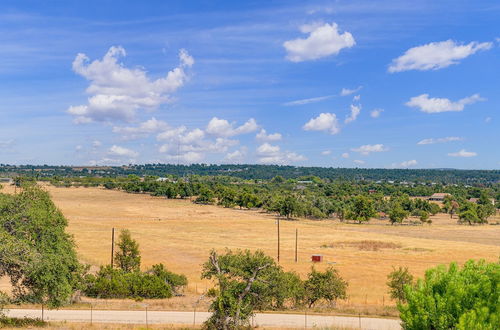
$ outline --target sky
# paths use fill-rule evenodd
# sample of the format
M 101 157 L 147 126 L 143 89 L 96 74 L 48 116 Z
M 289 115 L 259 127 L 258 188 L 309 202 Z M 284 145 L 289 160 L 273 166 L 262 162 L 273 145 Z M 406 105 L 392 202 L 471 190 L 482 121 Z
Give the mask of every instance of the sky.
M 356 1 L 70 1 L 25 1 L 3 0 L 0 4 L 0 164 L 111 165 L 152 163 L 271 164 L 337 167 L 500 169 L 500 112 L 500 3 L 496 1 Z

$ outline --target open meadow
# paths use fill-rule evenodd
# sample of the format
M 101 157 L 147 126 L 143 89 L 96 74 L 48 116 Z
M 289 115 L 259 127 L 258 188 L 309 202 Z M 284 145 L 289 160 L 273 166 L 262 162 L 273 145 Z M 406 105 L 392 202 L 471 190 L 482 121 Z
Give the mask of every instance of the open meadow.
M 59 188 L 46 186 L 55 203 L 69 220 L 68 232 L 74 236 L 80 260 L 95 267 L 110 263 L 111 237 L 111 228 L 121 229 L 128 228 L 139 243 L 142 256 L 142 268 L 146 269 L 153 264 L 162 262 L 172 271 L 185 274 L 189 280 L 186 297 L 179 301 L 181 307 L 172 305 L 178 298 L 155 306 L 159 308 L 191 308 L 193 303 L 211 284 L 200 279 L 201 266 L 207 259 L 210 249 L 261 249 L 274 258 L 277 254 L 277 230 L 275 215 L 253 210 L 228 209 L 216 206 L 195 205 L 188 200 L 174 200 L 99 188 Z M 475 226 L 457 225 L 455 220 L 443 214 L 432 217 L 433 225 L 415 226 L 391 226 L 387 221 L 373 220 L 368 224 L 346 224 L 331 220 L 314 221 L 308 220 L 280 221 L 281 231 L 281 264 L 285 270 L 295 270 L 304 277 L 312 266 L 311 254 L 323 254 L 324 261 L 315 265 L 319 270 L 333 265 L 349 283 L 349 304 L 374 306 L 393 305 L 387 293 L 386 278 L 393 266 L 407 266 L 414 275 L 422 276 L 427 268 L 452 261 L 463 262 L 470 258 L 492 261 L 498 260 L 500 253 L 500 226 L 489 225 Z M 294 263 L 295 235 L 298 228 L 298 262 Z M 3 192 L 13 192 L 13 186 L 4 186 Z M 493 220 L 498 221 L 498 215 Z

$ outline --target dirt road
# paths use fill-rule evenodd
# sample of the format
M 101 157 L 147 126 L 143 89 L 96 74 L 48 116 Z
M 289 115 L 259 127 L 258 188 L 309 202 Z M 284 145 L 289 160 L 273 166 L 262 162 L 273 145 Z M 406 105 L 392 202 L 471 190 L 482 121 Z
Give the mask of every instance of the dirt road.
M 45 321 L 60 321 L 88 323 L 147 324 L 200 324 L 206 320 L 211 313 L 203 312 L 154 311 L 144 311 L 78 310 L 45 310 L 43 317 Z M 300 328 L 327 327 L 337 327 L 349 329 L 392 330 L 397 330 L 401 329 L 399 320 L 390 319 L 374 318 L 335 316 L 308 315 L 292 314 L 269 314 L 257 313 L 252 321 L 253 325 L 267 327 L 295 327 Z M 33 309 L 10 309 L 6 314 L 11 317 L 19 317 L 42 318 L 42 311 Z

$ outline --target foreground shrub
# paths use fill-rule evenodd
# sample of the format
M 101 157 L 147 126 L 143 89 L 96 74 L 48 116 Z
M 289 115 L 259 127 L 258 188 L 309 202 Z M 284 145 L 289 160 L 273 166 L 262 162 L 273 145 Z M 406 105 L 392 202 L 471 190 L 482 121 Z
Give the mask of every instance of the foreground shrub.
M 30 328 L 34 327 L 38 328 L 47 326 L 49 324 L 48 323 L 41 320 L 42 319 L 34 318 L 36 319 L 30 318 L 12 318 L 8 317 L 0 316 L 0 328 L 26 328 L 26 327 Z
M 127 272 L 121 269 L 115 269 L 108 266 L 102 267 L 96 275 L 86 275 L 86 284 L 84 292 L 88 297 L 105 298 L 114 298 L 153 299 L 170 298 L 182 287 L 187 285 L 187 280 L 184 275 L 180 275 L 167 271 L 163 264 L 153 266 L 153 269 L 145 273 L 137 271 L 133 272 Z
M 407 304 L 398 304 L 403 329 L 480 329 L 489 330 L 497 329 L 500 322 L 500 263 L 487 263 L 483 260 L 477 262 L 470 260 L 461 268 L 454 262 L 448 268 L 441 266 L 427 270 L 424 279 L 419 279 L 415 286 L 405 286 Z

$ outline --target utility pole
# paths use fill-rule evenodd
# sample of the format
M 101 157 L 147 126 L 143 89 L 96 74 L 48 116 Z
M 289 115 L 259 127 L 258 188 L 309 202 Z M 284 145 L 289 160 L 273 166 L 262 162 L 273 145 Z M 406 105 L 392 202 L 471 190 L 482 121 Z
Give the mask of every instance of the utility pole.
M 297 264 L 298 260 L 298 230 L 296 227 L 295 243 L 295 261 Z
M 277 224 L 277 239 L 278 237 L 277 244 L 277 258 L 278 264 L 280 261 L 280 220 L 278 217 Z
M 113 226 L 112 231 L 112 237 L 111 254 L 111 268 L 113 268 L 114 262 L 114 235 L 115 229 Z

